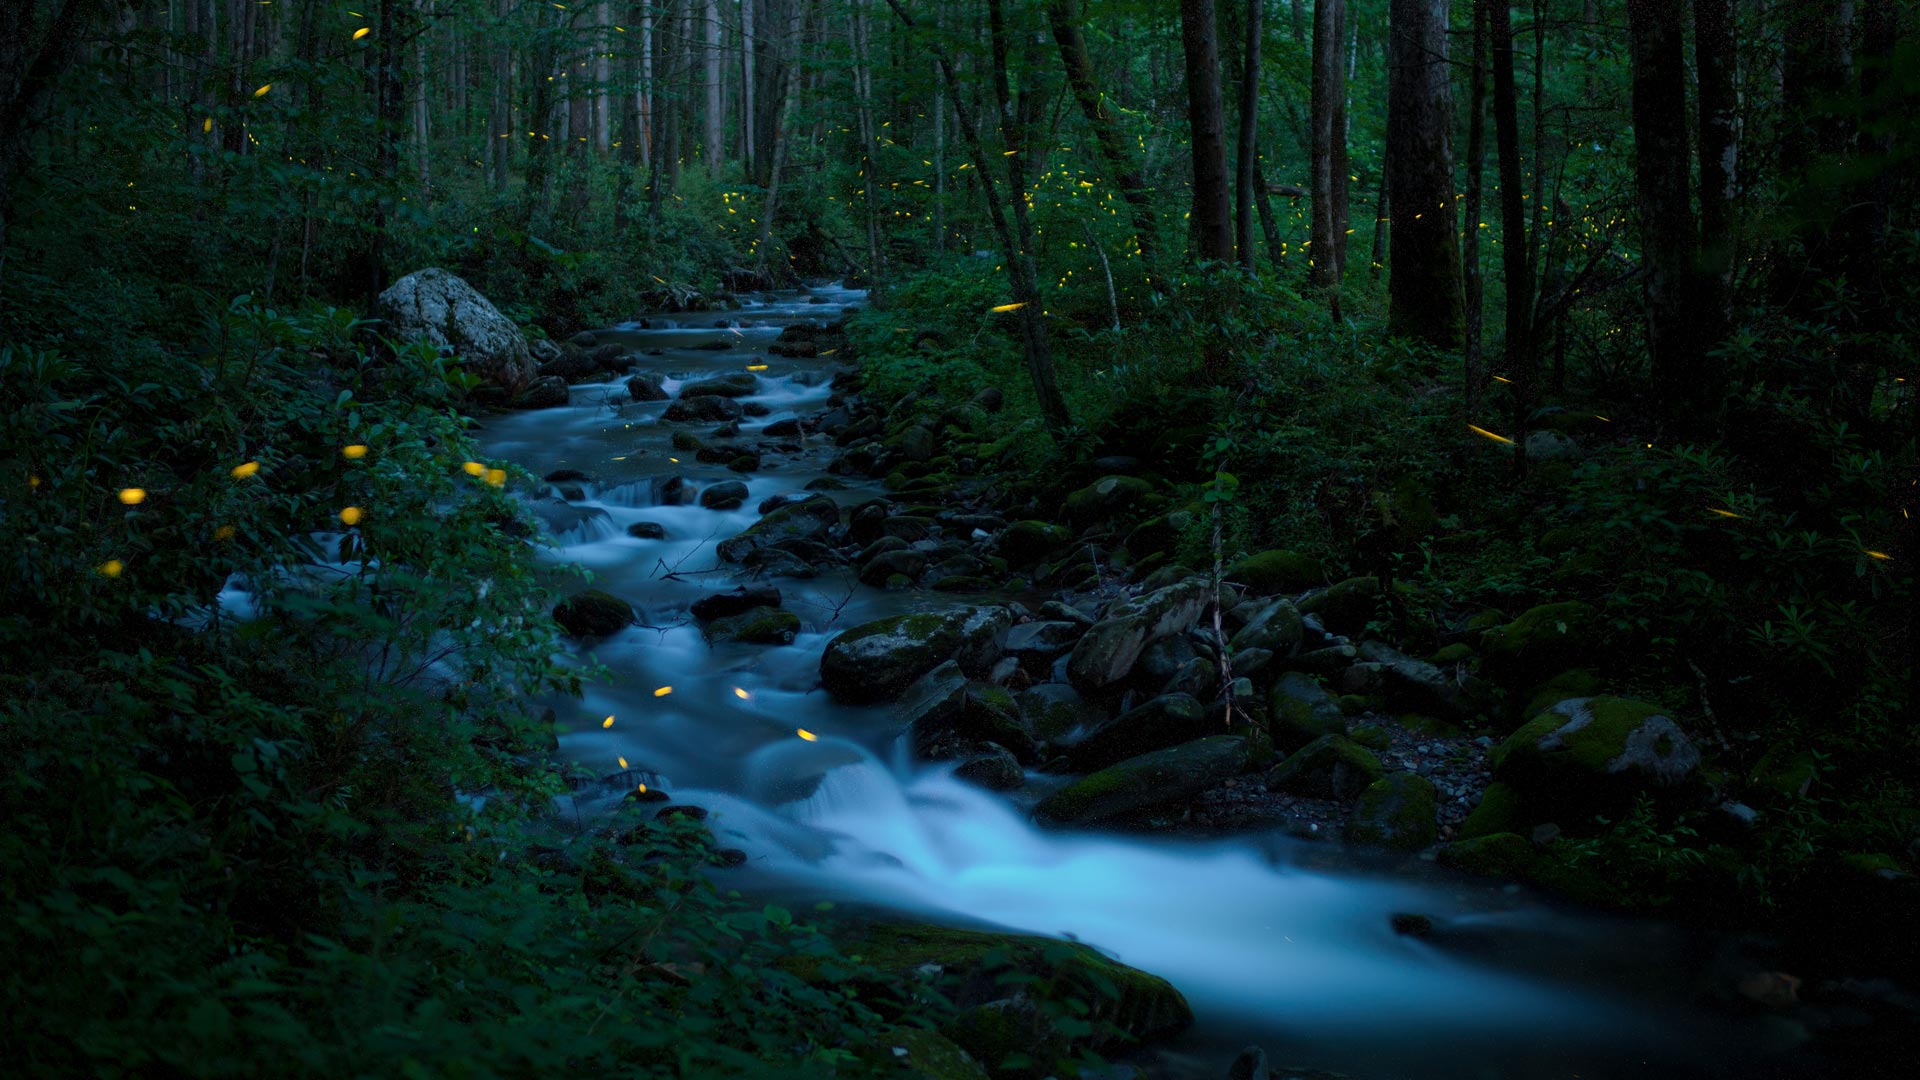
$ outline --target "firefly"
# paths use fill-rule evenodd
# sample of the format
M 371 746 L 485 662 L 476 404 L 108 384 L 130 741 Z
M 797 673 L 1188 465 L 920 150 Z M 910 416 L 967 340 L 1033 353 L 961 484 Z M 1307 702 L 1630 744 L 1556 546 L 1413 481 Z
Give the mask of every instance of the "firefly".
M 806 729 L 797 729 L 797 734 L 802 740 L 809 741 L 818 741 L 818 736 Z
M 467 475 L 475 477 L 480 477 L 484 475 L 486 471 L 486 467 L 477 462 L 471 461 L 467 461 L 462 465 L 463 470 Z
M 744 700 L 750 699 L 750 693 L 743 688 L 735 687 L 733 692 L 737 698 Z
M 349 526 L 356 526 L 363 519 L 363 511 L 359 507 L 350 506 L 340 510 L 339 517 L 342 523 Z
M 124 505 L 133 506 L 141 503 L 147 498 L 147 493 L 144 489 L 136 487 L 130 487 L 121 490 L 118 494 L 119 501 Z
M 255 460 L 246 462 L 232 469 L 229 474 L 236 479 L 244 479 L 254 476 L 260 469 L 259 461 Z
M 615 720 L 614 715 L 608 715 L 603 722 L 603 729 L 607 728 L 611 728 Z
M 116 578 L 120 576 L 124 568 L 123 563 L 117 559 L 110 559 L 97 568 L 98 572 L 109 578 Z
M 347 446 L 342 449 L 343 456 L 347 458 L 356 460 L 364 457 L 368 451 L 368 447 L 363 444 L 355 444 Z
M 505 485 L 507 477 L 505 470 L 501 469 L 487 469 L 484 475 L 485 482 L 491 486 L 500 487 Z
M 1002 313 L 1014 311 L 1026 306 L 1026 302 L 1018 302 L 995 306 L 989 310 L 993 313 Z
M 1484 437 L 1497 442 L 1513 446 L 1514 440 L 1497 434 L 1472 424 L 1467 424 L 1470 430 Z
M 663 686 L 653 691 L 653 696 L 657 698 L 665 697 L 672 693 L 673 688 L 670 686 Z
M 352 40 L 360 40 L 371 33 L 370 27 L 363 27 L 353 31 Z

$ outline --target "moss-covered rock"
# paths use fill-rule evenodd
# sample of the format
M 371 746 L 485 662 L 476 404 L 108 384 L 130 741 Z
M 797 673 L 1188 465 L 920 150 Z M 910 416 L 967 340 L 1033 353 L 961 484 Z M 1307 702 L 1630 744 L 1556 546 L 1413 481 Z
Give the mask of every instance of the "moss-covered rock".
M 758 379 L 750 372 L 733 372 L 702 380 L 686 383 L 680 388 L 679 395 L 682 400 L 706 396 L 737 398 L 754 394 L 758 388 Z
M 1153 698 L 1097 727 L 1084 738 L 1065 748 L 1065 756 L 1073 769 L 1081 771 L 1099 769 L 1137 755 L 1165 748 L 1197 738 L 1218 729 L 1210 724 L 1206 709 L 1195 698 L 1183 693 L 1172 693 Z
M 1066 735 L 1078 728 L 1088 728 L 1105 718 L 1104 712 L 1081 696 L 1071 685 L 1064 683 L 1041 683 L 1021 692 L 1015 699 L 1024 723 L 1037 739 L 1051 741 Z
M 1461 838 L 1468 839 L 1506 832 L 1516 832 L 1530 825 L 1524 817 L 1522 796 L 1511 785 L 1496 781 L 1482 790 L 1479 803 L 1471 810 L 1462 823 L 1457 834 Z
M 1297 593 L 1324 583 L 1325 573 L 1319 560 L 1313 556 L 1285 549 L 1274 549 L 1246 557 L 1233 564 L 1225 572 L 1226 580 L 1242 585 L 1253 597 Z
M 1038 520 L 1027 520 L 1011 523 L 993 541 L 993 551 L 1005 558 L 1011 566 L 1028 566 L 1046 559 L 1069 542 L 1073 536 L 1070 531 L 1060 526 Z
M 709 486 L 699 493 L 699 504 L 703 507 L 714 510 L 733 510 L 744 504 L 749 494 L 748 486 L 742 481 L 726 481 Z
M 1004 607 L 975 607 L 947 613 L 925 613 L 894 616 L 870 622 L 846 631 L 829 643 L 821 659 L 822 681 L 829 693 L 842 700 L 857 703 L 895 699 L 908 684 L 950 658 L 970 677 L 984 679 L 1002 647 L 1010 620 Z
M 1450 668 L 1469 661 L 1475 656 L 1473 648 L 1464 642 L 1456 642 L 1439 648 L 1427 658 L 1427 662 L 1441 668 Z
M 1391 745 L 1391 734 L 1381 725 L 1368 723 L 1357 726 L 1347 733 L 1355 743 L 1377 753 L 1387 751 Z
M 560 602 L 553 610 L 553 618 L 567 634 L 578 637 L 604 636 L 615 633 L 629 625 L 633 620 L 633 610 L 627 602 L 602 590 L 589 589 Z
M 1039 820 L 1059 824 L 1087 824 L 1131 815 L 1148 809 L 1184 801 L 1245 770 L 1248 750 L 1245 739 L 1226 735 L 1212 735 L 1123 760 L 1077 780 L 1049 796 L 1034 809 Z
M 1575 669 L 1557 674 L 1537 686 L 1531 691 L 1525 704 L 1514 719 L 1515 724 L 1531 719 L 1562 701 L 1574 698 L 1585 698 L 1599 696 L 1604 688 L 1602 680 L 1591 670 Z
M 1397 772 L 1388 775 L 1368 786 L 1361 794 L 1348 821 L 1345 836 L 1348 843 L 1389 848 L 1402 851 L 1418 851 L 1434 843 L 1437 838 L 1437 791 L 1430 780 L 1410 772 Z
M 1440 849 L 1436 860 L 1442 865 L 1470 874 L 1518 880 L 1527 878 L 1531 867 L 1538 857 L 1532 843 L 1527 839 L 1513 832 L 1496 832 L 1453 842 Z
M 1300 605 L 1301 612 L 1316 615 L 1323 626 L 1334 633 L 1357 637 L 1375 616 L 1376 604 L 1382 592 L 1376 577 L 1355 577 L 1344 580 L 1306 598 Z
M 775 508 L 738 535 L 720 543 L 716 549 L 721 559 L 728 562 L 741 562 L 756 550 L 796 539 L 814 540 L 825 536 L 840 520 L 840 507 L 830 496 L 817 495 L 803 501 Z
M 1262 606 L 1230 640 L 1230 649 L 1235 652 L 1253 649 L 1264 649 L 1277 656 L 1285 657 L 1296 651 L 1302 641 L 1303 625 L 1299 612 L 1289 600 L 1275 598 Z
M 1115 961 L 1085 945 L 1031 935 L 958 929 L 911 923 L 874 923 L 858 929 L 840 929 L 832 934 L 844 952 L 881 970 L 905 977 L 936 968 L 946 997 L 967 1014 L 992 1004 L 1008 1023 L 982 1023 L 992 1018 L 976 1014 L 945 1032 L 973 1056 L 995 1068 L 995 1076 L 1014 1075 L 997 1069 L 1013 1049 L 1025 1052 L 1063 1043 L 1104 1052 L 1125 1038 L 1144 1042 L 1171 1037 L 1191 1026 L 1194 1014 L 1182 995 L 1166 980 Z M 1048 1030 L 1051 1016 L 1083 1016 L 1096 1024 L 1092 1035 L 1072 1039 Z M 1020 995 L 1014 997 L 1001 975 L 1022 975 Z M 1020 1014 L 1029 1007 L 1039 1014 L 1040 1025 Z M 1025 1000 L 1025 1007 L 999 1003 Z M 1121 1034 L 1115 1036 L 1104 1029 L 1109 1024 Z M 985 1039 L 997 1029 L 1004 1034 Z
M 714 619 L 704 625 L 703 634 L 709 642 L 715 644 L 732 641 L 754 644 L 784 645 L 792 643 L 801 628 L 801 620 L 793 613 L 776 607 L 759 607 L 738 614 Z
M 1677 724 L 1656 705 L 1624 698 L 1598 697 L 1563 701 L 1521 727 L 1488 756 L 1495 778 L 1509 784 L 1548 813 L 1563 815 L 1621 811 L 1638 791 L 1661 793 L 1677 791 L 1694 780 L 1700 761 L 1699 751 Z
M 1298 673 L 1287 673 L 1275 682 L 1269 697 L 1269 727 L 1276 749 L 1290 753 L 1323 736 L 1346 733 L 1346 719 L 1338 703 L 1312 677 Z
M 1505 625 L 1485 631 L 1481 641 L 1487 676 L 1497 679 L 1536 679 L 1591 659 L 1600 653 L 1601 621 L 1594 607 L 1579 600 L 1535 606 Z
M 990 1074 L 983 1064 L 950 1038 L 937 1032 L 911 1027 L 894 1027 L 883 1033 L 874 1045 L 861 1054 L 862 1061 L 878 1072 L 884 1070 L 886 1075 L 904 1080 L 989 1080 Z
M 1085 633 L 1070 654 L 1067 670 L 1069 681 L 1084 694 L 1096 694 L 1114 687 L 1126 679 L 1147 643 L 1165 635 L 1184 632 L 1195 624 L 1209 599 L 1205 583 L 1198 579 L 1188 579 L 1110 606 L 1104 618 Z
M 1354 797 L 1382 776 L 1383 769 L 1379 759 L 1370 751 L 1354 743 L 1343 735 L 1325 735 L 1302 747 L 1268 772 L 1266 782 L 1269 789 L 1307 797 L 1345 800 Z
M 1062 504 L 1067 521 L 1079 525 L 1084 525 L 1152 507 L 1156 500 L 1152 483 L 1140 478 L 1121 475 L 1104 477 L 1068 495 Z

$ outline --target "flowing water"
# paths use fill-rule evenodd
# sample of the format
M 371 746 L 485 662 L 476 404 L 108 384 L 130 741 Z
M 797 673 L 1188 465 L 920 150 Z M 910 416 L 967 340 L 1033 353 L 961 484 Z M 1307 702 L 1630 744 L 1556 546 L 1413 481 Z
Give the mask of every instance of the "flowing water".
M 634 603 L 640 623 L 590 648 L 611 677 L 561 707 L 561 755 L 609 775 L 648 779 L 680 801 L 708 806 L 723 843 L 747 850 L 751 861 L 730 880 L 794 900 L 836 899 L 917 912 L 930 919 L 1071 936 L 1174 982 L 1199 1016 L 1194 1031 L 1162 1055 L 1156 1074 L 1218 1076 L 1241 1044 L 1260 1042 L 1275 1062 L 1374 1077 L 1749 1076 L 1791 1032 L 1697 1002 L 1741 970 L 1715 942 L 1668 928 L 1567 913 L 1524 894 L 1415 867 L 1376 867 L 1332 847 L 1276 837 L 1191 841 L 1040 830 L 1008 799 L 956 781 L 945 768 L 908 762 L 886 709 L 841 706 L 816 687 L 819 655 L 832 633 L 887 614 L 959 604 L 941 593 L 888 593 L 858 585 L 848 570 L 774 581 L 804 630 L 790 646 L 706 645 L 686 606 L 702 595 L 738 585 L 732 569 L 719 569 L 713 546 L 756 521 L 759 502 L 824 477 L 833 449 L 823 436 L 764 439 L 766 425 L 826 408 L 835 360 L 785 360 L 764 352 L 786 324 L 836 318 L 863 294 L 829 286 L 728 312 L 665 317 L 597 332 L 643 352 L 640 367 L 666 375 L 670 393 L 689 380 L 756 367 L 764 415 L 743 421 L 741 441 L 788 445 L 745 478 L 672 449 L 664 403 L 629 403 L 622 381 L 574 386 L 569 407 L 500 416 L 482 427 L 483 449 L 543 475 L 572 468 L 591 479 L 551 490 L 542 510 L 562 544 L 552 557 L 589 568 L 600 586 Z M 738 511 L 659 503 L 674 476 L 696 488 L 744 478 L 751 495 Z M 1394 934 L 1389 919 L 1397 911 L 1429 915 L 1437 930 L 1427 941 Z M 864 479 L 831 494 L 848 506 L 882 493 Z M 634 539 L 626 527 L 641 520 L 660 524 L 665 539 Z M 624 782 L 578 808 L 589 816 L 619 798 Z

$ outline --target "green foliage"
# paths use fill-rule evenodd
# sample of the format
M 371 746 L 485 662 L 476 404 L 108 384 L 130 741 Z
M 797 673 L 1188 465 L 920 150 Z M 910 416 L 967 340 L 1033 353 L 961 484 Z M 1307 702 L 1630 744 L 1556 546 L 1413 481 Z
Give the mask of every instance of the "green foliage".
M 0 525 L 14 538 L 0 627 L 1 899 L 0 945 L 12 959 L 0 981 L 3 1056 L 23 1074 L 510 1076 L 584 1068 L 698 1076 L 866 1075 L 854 1054 L 886 1023 L 853 988 L 892 983 L 837 957 L 829 942 L 782 910 L 748 906 L 708 877 L 712 840 L 697 825 L 651 821 L 636 802 L 604 834 L 577 837 L 550 814 L 560 777 L 544 760 L 551 730 L 526 712 L 541 695 L 577 691 L 579 674 L 563 665 L 524 510 L 462 465 L 475 456 L 465 420 L 448 408 L 459 375 L 423 346 L 372 356 L 349 343 L 359 325 L 339 312 L 292 318 L 242 299 L 210 316 L 193 351 L 98 354 L 0 348 Z M 230 583 L 250 589 L 252 614 L 219 606 Z M 813 957 L 827 977 L 803 982 L 781 965 Z

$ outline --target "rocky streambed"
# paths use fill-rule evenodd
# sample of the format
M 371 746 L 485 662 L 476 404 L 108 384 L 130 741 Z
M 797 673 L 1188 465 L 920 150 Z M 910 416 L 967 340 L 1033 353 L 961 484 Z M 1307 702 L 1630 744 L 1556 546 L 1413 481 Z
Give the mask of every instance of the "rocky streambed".
M 826 285 L 798 295 L 758 296 L 736 311 L 651 317 L 536 348 L 539 393 L 484 426 L 484 446 L 546 478 L 528 497 L 564 559 L 595 575 L 555 615 L 612 678 L 557 706 L 560 753 L 578 769 L 582 820 L 625 802 L 642 785 L 664 806 L 699 807 L 744 887 L 862 907 L 846 934 L 904 965 L 977 966 L 985 941 L 941 926 L 1075 938 L 1071 964 L 1124 984 L 1107 1019 L 1152 1044 L 1130 1058 L 1154 1075 L 1220 1076 L 1243 1043 L 1259 1041 L 1278 1076 L 1323 1069 L 1376 1076 L 1725 1075 L 1796 1060 L 1807 1022 L 1739 989 L 1765 966 L 1744 941 L 1562 911 L 1513 884 L 1559 875 L 1557 819 L 1700 795 L 1700 755 L 1687 731 L 1660 710 L 1564 674 L 1586 646 L 1593 612 L 1564 604 L 1469 628 L 1420 657 L 1363 636 L 1382 592 L 1371 577 L 1328 583 L 1310 558 L 1271 551 L 1229 566 L 1221 581 L 1174 566 L 1123 574 L 1105 535 L 1168 514 L 1154 486 L 1124 472 L 1090 476 L 1049 518 L 1006 515 L 973 479 L 999 398 L 993 389 L 930 414 L 923 401 L 863 401 L 836 325 L 861 294 Z M 997 1069 L 1011 1048 L 1068 1048 L 1026 994 L 974 978 L 953 1041 Z M 1539 687 L 1516 707 L 1486 693 L 1490 681 Z

